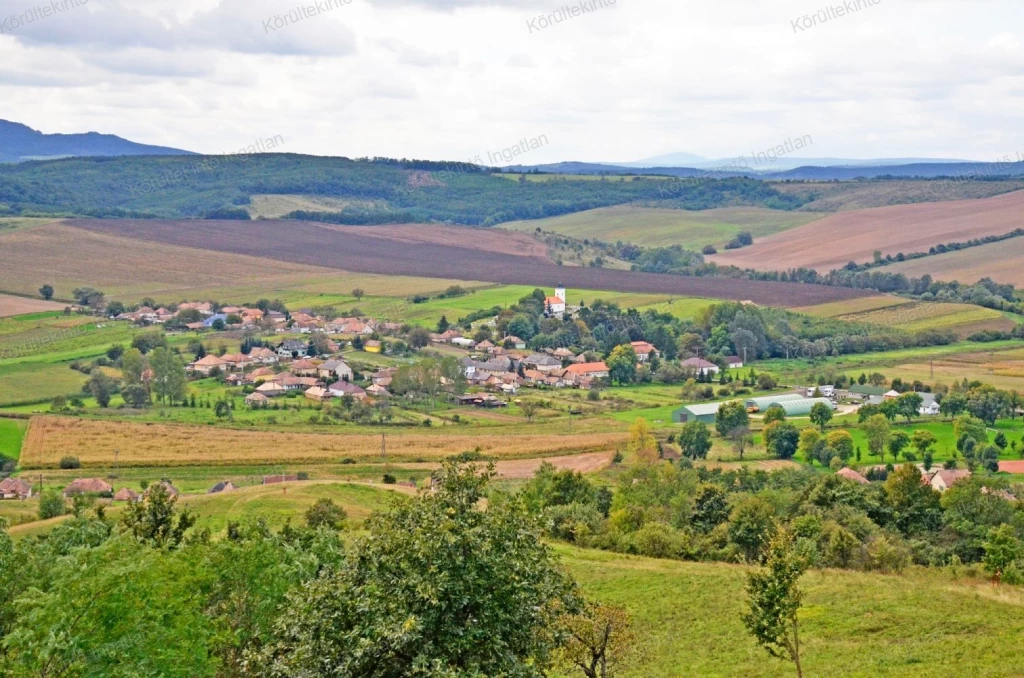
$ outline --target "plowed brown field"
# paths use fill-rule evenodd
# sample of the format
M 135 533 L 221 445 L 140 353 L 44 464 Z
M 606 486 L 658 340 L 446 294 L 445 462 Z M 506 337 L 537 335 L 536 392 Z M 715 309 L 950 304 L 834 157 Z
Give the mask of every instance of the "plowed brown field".
M 736 300 L 776 306 L 806 306 L 867 295 L 857 290 L 790 283 L 773 283 L 717 278 L 696 278 L 594 268 L 562 267 L 530 250 L 523 251 L 517 234 L 462 229 L 464 244 L 450 243 L 451 230 L 445 229 L 432 239 L 432 227 L 427 227 L 420 242 L 409 242 L 408 238 L 382 237 L 378 230 L 355 227 L 338 227 L 299 221 L 119 220 L 70 220 L 66 224 L 93 232 L 168 244 L 261 257 L 358 272 L 484 281 L 506 284 L 552 286 L 559 282 L 577 289 L 664 294 Z M 478 237 L 492 244 L 484 251 L 468 244 Z
M 900 253 L 927 252 L 930 247 L 942 243 L 961 242 L 984 236 L 1005 234 L 1024 226 L 1024 190 L 985 199 L 904 205 L 844 212 L 755 242 L 752 246 L 710 257 L 718 263 L 752 268 L 778 270 L 803 267 L 816 269 L 823 272 L 839 268 L 851 261 L 862 263 L 872 260 L 874 251 L 880 250 L 883 255 Z M 928 258 L 916 262 L 919 266 L 927 267 Z

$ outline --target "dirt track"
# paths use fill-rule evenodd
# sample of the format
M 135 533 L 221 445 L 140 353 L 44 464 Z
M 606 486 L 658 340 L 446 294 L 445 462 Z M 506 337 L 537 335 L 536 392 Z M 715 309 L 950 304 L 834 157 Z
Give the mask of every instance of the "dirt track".
M 726 252 L 710 258 L 721 264 L 776 270 L 805 267 L 825 272 L 842 267 L 851 261 L 862 263 L 872 261 L 874 251 L 879 250 L 883 255 L 903 253 L 926 252 L 933 246 L 943 243 L 962 242 L 981 237 L 1008 233 L 1024 226 L 1024 190 L 984 199 L 918 204 L 857 210 L 841 213 L 759 240 L 752 246 Z M 929 260 L 917 260 L 920 265 L 927 265 Z
M 479 235 L 479 230 L 464 228 L 466 247 L 445 242 L 415 242 L 376 235 L 374 230 L 357 227 L 336 227 L 299 221 L 117 220 L 69 220 L 66 224 L 94 232 L 195 248 L 236 253 L 365 273 L 486 281 L 505 284 L 552 286 L 559 282 L 576 289 L 662 294 L 750 301 L 764 305 L 787 306 L 807 306 L 866 295 L 863 291 L 792 283 L 774 283 L 716 278 L 694 278 L 592 268 L 560 267 L 545 257 L 514 255 L 476 249 L 467 244 Z M 498 237 L 488 231 L 486 238 Z

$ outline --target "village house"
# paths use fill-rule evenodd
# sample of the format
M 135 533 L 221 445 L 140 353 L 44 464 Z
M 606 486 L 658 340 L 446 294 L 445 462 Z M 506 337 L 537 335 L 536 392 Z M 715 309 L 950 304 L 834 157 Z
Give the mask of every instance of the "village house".
M 214 485 L 207 493 L 210 494 L 216 494 L 235 490 L 236 488 L 235 484 L 230 481 L 223 481 Z
M 112 494 L 113 489 L 111 485 L 99 478 L 87 478 L 83 479 L 76 479 L 66 486 L 63 493 L 65 497 L 69 498 L 78 495 L 101 495 Z
M 12 478 L 10 477 L 0 481 L 0 500 L 18 499 L 21 500 L 32 498 L 33 494 L 33 489 L 31 484 L 19 478 Z
M 252 362 L 266 365 L 278 363 L 278 355 L 271 349 L 263 347 L 252 348 L 249 354 L 250 359 Z
M 575 364 L 570 366 L 566 369 L 566 374 L 570 377 L 572 381 L 578 385 L 585 379 L 591 380 L 598 379 L 607 379 L 610 375 L 609 369 L 604 362 Z
M 271 381 L 267 381 L 256 388 L 256 392 L 252 395 L 261 395 L 265 398 L 271 398 L 283 396 L 287 394 L 289 389 L 278 383 Z M 249 403 L 249 397 L 245 400 Z
M 325 402 L 330 400 L 334 397 L 333 393 L 325 388 L 319 387 L 312 387 L 306 390 L 304 394 L 306 398 L 315 402 Z
M 377 384 L 373 384 L 366 389 L 367 394 L 375 398 L 389 398 L 393 395 L 384 387 Z
M 263 368 L 258 368 L 249 373 L 249 378 L 255 383 L 260 383 L 274 377 L 276 373 L 272 368 L 262 367 Z
M 527 348 L 526 342 L 522 339 L 514 335 L 508 335 L 501 340 L 501 344 L 506 347 L 518 350 L 523 350 Z
M 935 395 L 930 393 L 921 393 L 917 394 L 922 398 L 922 404 L 918 411 L 921 416 L 936 416 L 940 414 L 940 405 L 937 400 Z
M 285 340 L 277 349 L 277 356 L 284 358 L 303 358 L 307 356 L 308 350 L 308 344 L 304 342 L 296 340 Z
M 142 497 L 140 494 L 126 487 L 124 487 L 116 492 L 113 497 L 113 501 L 118 502 L 126 502 L 133 503 L 141 501 Z
M 301 359 L 296 361 L 289 366 L 289 371 L 296 376 L 308 377 L 309 376 L 317 376 L 319 373 L 319 365 L 314 361 L 307 359 Z
M 243 373 L 234 373 L 227 376 L 225 380 L 225 383 L 230 386 L 243 386 L 252 385 L 255 383 L 251 376 Z
M 207 316 L 213 314 L 213 306 L 208 302 L 186 302 L 178 305 L 178 311 L 193 310 Z
M 738 356 L 729 356 L 724 359 L 724 361 L 726 368 L 731 370 L 740 369 L 744 367 L 744 363 L 743 359 Z
M 261 392 L 257 391 L 250 394 L 245 398 L 245 402 L 249 407 L 254 408 L 263 407 L 267 405 L 269 401 L 268 396 Z
M 720 368 L 715 364 L 698 357 L 694 357 L 686 360 L 682 361 L 681 366 L 684 370 L 689 370 L 701 375 L 705 375 L 712 374 L 716 375 L 720 372 Z
M 934 489 L 939 492 L 944 492 L 958 482 L 972 475 L 970 471 L 966 469 L 941 469 L 933 472 L 931 476 L 925 478 L 926 482 Z
M 207 355 L 202 358 L 189 364 L 188 368 L 197 373 L 207 376 L 215 369 L 223 371 L 228 368 L 228 364 L 219 357 L 212 355 Z
M 157 486 L 162 487 L 168 496 L 175 497 L 180 496 L 180 491 L 168 481 L 164 480 L 150 485 L 143 494 L 144 497 L 148 497 Z
M 332 397 L 336 397 L 341 398 L 347 395 L 359 400 L 363 400 L 367 397 L 367 393 L 363 388 L 345 381 L 338 381 L 327 388 Z
M 521 361 L 524 369 L 531 369 L 543 372 L 548 372 L 562 368 L 562 361 L 550 355 L 537 353 L 529 355 Z
M 366 340 L 363 345 L 363 350 L 368 353 L 379 354 L 383 352 L 383 346 L 381 342 L 376 340 Z
M 350 366 L 342 360 L 334 359 L 325 362 L 318 366 L 318 370 L 319 376 L 324 379 L 331 380 L 338 380 L 351 381 L 354 377 L 354 373 Z
M 638 362 L 642 364 L 648 362 L 652 357 L 660 357 L 660 353 L 656 347 L 649 343 L 644 341 L 636 341 L 630 343 L 636 354 Z

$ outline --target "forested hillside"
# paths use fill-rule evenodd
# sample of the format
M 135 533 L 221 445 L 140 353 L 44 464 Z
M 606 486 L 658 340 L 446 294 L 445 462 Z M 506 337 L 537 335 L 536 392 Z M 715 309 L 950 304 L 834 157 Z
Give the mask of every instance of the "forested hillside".
M 28 163 L 0 168 L 0 214 L 56 214 L 107 217 L 192 217 L 249 218 L 243 209 L 255 194 L 299 194 L 349 199 L 354 203 L 335 214 L 318 214 L 318 219 L 351 224 L 436 221 L 472 225 L 491 225 L 507 221 L 555 216 L 599 207 L 636 202 L 689 210 L 742 205 L 794 209 L 802 205 L 800 197 L 788 196 L 759 181 L 739 178 L 720 180 L 673 180 L 632 177 L 610 178 L 597 181 L 516 181 L 493 175 L 487 169 L 462 163 L 440 163 L 386 159 L 358 160 L 286 154 L 259 154 L 228 156 L 86 158 Z

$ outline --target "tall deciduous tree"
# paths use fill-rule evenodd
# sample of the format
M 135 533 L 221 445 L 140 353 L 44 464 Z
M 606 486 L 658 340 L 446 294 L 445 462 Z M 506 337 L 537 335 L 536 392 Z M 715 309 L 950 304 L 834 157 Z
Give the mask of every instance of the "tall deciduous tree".
M 741 617 L 749 632 L 771 656 L 794 662 L 798 677 L 802 677 L 798 612 L 801 606 L 803 595 L 797 584 L 807 568 L 806 563 L 793 549 L 792 537 L 787 532 L 780 532 L 771 542 L 764 570 L 748 574 L 747 591 L 750 610 Z
M 631 345 L 625 344 L 614 347 L 606 361 L 610 376 L 613 381 L 622 384 L 630 383 L 634 381 L 637 373 L 637 356 L 635 351 Z
M 581 671 L 586 678 L 613 678 L 626 663 L 636 654 L 638 637 L 628 613 L 625 609 L 614 605 L 591 604 L 579 614 L 567 615 L 562 622 L 567 641 L 557 654 L 557 665 L 561 668 Z
M 891 435 L 891 426 L 888 420 L 884 415 L 876 414 L 862 423 L 861 427 L 867 437 L 869 449 L 872 454 L 881 458 L 884 454 Z
M 833 418 L 833 409 L 821 401 L 812 406 L 810 414 L 810 419 L 812 423 L 819 427 L 823 433 L 827 425 Z
M 187 377 L 184 366 L 179 357 L 164 347 L 158 347 L 152 351 L 149 361 L 153 373 L 152 388 L 154 394 L 160 399 L 161 403 L 168 401 L 172 404 L 186 396 Z
M 682 430 L 678 437 L 679 444 L 682 450 L 683 455 L 691 459 L 705 459 L 712 446 L 711 434 L 709 429 L 703 422 L 697 421 L 693 421 L 684 425 Z
M 716 429 L 723 438 L 728 437 L 733 430 L 749 426 L 749 416 L 745 404 L 741 401 L 733 401 L 724 403 L 719 407 L 715 423 Z

